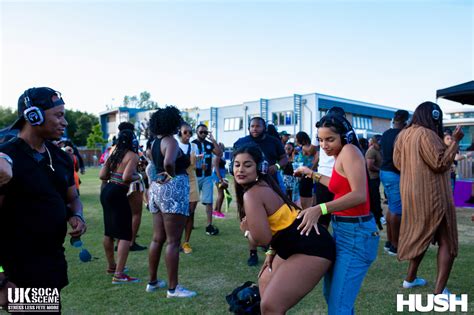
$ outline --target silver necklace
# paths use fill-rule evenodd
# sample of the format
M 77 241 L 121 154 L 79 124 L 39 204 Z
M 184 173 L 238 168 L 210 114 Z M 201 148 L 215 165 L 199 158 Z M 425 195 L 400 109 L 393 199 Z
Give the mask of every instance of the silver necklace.
M 52 163 L 52 158 L 50 152 L 45 144 L 44 146 L 49 157 L 49 166 L 54 173 L 55 170 Z

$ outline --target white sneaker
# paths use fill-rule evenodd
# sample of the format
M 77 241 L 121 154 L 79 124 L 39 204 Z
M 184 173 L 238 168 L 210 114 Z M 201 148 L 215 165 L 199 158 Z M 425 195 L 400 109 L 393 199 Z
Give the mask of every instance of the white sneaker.
M 428 283 L 427 282 L 425 279 L 416 277 L 414 281 L 410 282 L 409 282 L 405 280 L 403 282 L 403 288 L 409 289 L 407 288 L 412 288 L 420 286 L 424 286 Z
M 153 283 L 148 283 L 146 287 L 146 292 L 155 292 L 157 289 L 166 287 L 166 281 L 162 280 L 158 280 Z
M 167 298 L 176 298 L 174 297 L 183 298 L 188 298 L 196 296 L 196 292 L 194 291 L 189 290 L 179 285 L 178 284 L 173 293 L 171 293 L 169 289 L 167 292 Z

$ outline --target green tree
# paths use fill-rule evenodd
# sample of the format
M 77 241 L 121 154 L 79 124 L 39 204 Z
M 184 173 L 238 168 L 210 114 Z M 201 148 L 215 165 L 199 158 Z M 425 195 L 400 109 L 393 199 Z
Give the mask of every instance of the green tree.
M 99 122 L 95 121 L 94 120 L 94 119 L 87 115 L 82 115 L 77 121 L 77 126 L 78 124 L 77 131 L 73 139 L 73 141 L 76 145 L 81 146 L 86 145 L 88 136 L 92 131 L 93 126 Z
M 17 118 L 17 112 L 12 109 L 8 107 L 4 107 L 0 106 L 0 129 L 6 128 L 7 127 L 11 125 Z
M 91 131 L 93 126 L 99 122 L 98 117 L 92 114 L 84 112 L 73 110 L 66 110 L 65 116 L 68 123 L 67 132 L 67 137 L 71 139 L 77 146 L 84 146 L 87 142 L 87 138 Z
M 148 91 L 144 91 L 140 93 L 138 97 L 136 95 L 132 96 L 125 95 L 123 101 L 123 106 L 128 107 L 138 108 L 145 109 L 154 109 L 158 108 L 158 103 L 154 101 L 151 100 L 151 95 Z
M 98 147 L 98 146 L 103 147 L 107 142 L 107 141 L 103 139 L 103 134 L 101 129 L 100 124 L 97 124 L 92 127 L 92 131 L 87 138 L 87 148 L 92 149 L 94 149 Z

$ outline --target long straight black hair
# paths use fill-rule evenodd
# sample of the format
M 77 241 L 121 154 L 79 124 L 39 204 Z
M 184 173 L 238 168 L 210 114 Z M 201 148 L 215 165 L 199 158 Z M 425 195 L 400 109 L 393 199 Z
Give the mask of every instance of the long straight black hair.
M 442 121 L 443 119 L 443 113 L 440 107 L 435 103 L 427 101 L 422 103 L 416 108 L 410 123 L 406 128 L 410 127 L 413 125 L 418 125 L 432 130 L 442 139 L 444 138 L 443 125 Z M 433 112 L 438 111 L 437 115 Z
M 234 151 L 233 156 L 231 167 L 233 168 L 234 163 L 235 159 L 239 154 L 243 154 L 245 153 L 249 154 L 257 165 L 258 180 L 250 185 L 244 187 L 236 182 L 234 176 L 234 181 L 237 200 L 237 206 L 239 217 L 242 220 L 245 216 L 245 212 L 243 202 L 243 196 L 245 192 L 259 182 L 266 182 L 275 193 L 282 198 L 285 204 L 296 209 L 300 208 L 284 193 L 282 191 L 280 187 L 271 175 L 261 173 L 258 169 L 258 165 L 264 161 L 264 157 L 263 153 L 257 146 L 253 145 L 247 145 L 241 147 Z

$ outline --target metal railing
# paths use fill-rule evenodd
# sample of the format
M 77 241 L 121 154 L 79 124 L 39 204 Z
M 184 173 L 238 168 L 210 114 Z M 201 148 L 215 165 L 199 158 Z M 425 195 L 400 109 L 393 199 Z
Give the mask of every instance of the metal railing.
M 471 179 L 474 177 L 473 174 L 473 165 L 474 161 L 472 157 L 468 158 L 460 161 L 458 161 L 457 170 L 457 178 L 460 179 Z M 465 155 L 465 152 L 460 153 Z

